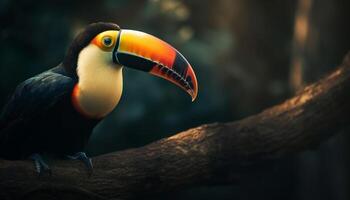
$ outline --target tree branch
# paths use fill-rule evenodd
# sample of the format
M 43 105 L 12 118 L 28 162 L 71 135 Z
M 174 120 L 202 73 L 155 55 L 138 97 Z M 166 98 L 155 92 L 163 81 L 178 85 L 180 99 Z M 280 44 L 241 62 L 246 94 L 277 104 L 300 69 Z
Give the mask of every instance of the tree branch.
M 350 109 L 350 54 L 348 54 L 341 66 L 331 74 L 319 81 L 305 88 L 301 93 L 279 105 L 270 108 L 262 112 L 239 121 L 227 123 L 217 123 L 199 126 L 155 142 L 141 148 L 131 149 L 100 156 L 94 158 L 94 174 L 89 178 L 83 166 L 79 161 L 55 161 L 51 164 L 53 172 L 52 176 L 39 177 L 35 175 L 33 163 L 29 161 L 0 161 L 0 199 L 11 199 L 15 198 L 34 199 L 49 197 L 72 199 L 79 197 L 86 199 L 112 199 L 121 198 L 126 199 L 174 190 L 196 184 L 211 184 L 234 183 L 238 181 L 241 174 L 248 173 L 257 164 L 317 146 L 322 141 L 333 135 L 350 123 L 349 113 Z

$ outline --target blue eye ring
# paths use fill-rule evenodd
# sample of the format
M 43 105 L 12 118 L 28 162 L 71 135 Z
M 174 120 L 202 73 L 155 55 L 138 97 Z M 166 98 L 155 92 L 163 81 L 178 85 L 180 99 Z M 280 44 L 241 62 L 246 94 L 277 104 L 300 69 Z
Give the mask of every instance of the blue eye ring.
M 110 36 L 106 36 L 102 38 L 102 44 L 106 47 L 111 47 L 113 44 L 113 40 Z

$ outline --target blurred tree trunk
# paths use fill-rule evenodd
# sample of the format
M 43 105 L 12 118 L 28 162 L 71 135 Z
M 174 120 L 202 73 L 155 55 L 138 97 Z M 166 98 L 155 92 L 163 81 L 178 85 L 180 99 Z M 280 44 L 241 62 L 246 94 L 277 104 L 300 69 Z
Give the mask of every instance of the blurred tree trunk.
M 230 73 L 225 73 L 223 76 L 227 82 L 231 82 L 236 79 L 236 83 L 230 84 L 235 86 L 234 90 L 238 90 L 232 98 L 232 103 L 237 99 L 244 99 L 238 104 L 231 105 L 234 111 L 238 111 L 245 114 L 254 113 L 265 107 L 280 101 L 288 96 L 288 86 L 286 81 L 288 78 L 288 68 L 283 66 L 288 66 L 290 55 L 290 41 L 292 37 L 293 23 L 296 2 L 291 0 L 283 1 L 274 0 L 272 1 L 265 1 L 253 0 L 249 1 L 243 0 L 235 0 L 235 5 L 237 8 L 233 10 L 234 16 L 232 20 L 232 28 L 236 44 L 234 55 L 230 57 L 236 61 L 230 67 Z
M 292 52 L 291 65 L 289 81 L 292 92 L 296 92 L 302 88 L 304 84 L 303 81 L 303 77 L 304 71 L 303 71 L 305 64 L 305 54 L 306 40 L 308 36 L 310 27 L 309 22 L 310 9 L 314 0 L 299 0 L 297 8 L 295 15 L 294 29 L 294 33 L 292 45 Z

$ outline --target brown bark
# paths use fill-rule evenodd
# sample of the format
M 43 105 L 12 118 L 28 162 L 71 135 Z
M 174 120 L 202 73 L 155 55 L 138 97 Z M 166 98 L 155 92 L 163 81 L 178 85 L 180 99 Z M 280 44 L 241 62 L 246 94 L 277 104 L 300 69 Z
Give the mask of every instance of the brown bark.
M 350 110 L 350 54 L 348 54 L 341 66 L 331 74 L 319 81 L 305 88 L 301 93 L 279 105 L 270 108 L 260 113 L 235 122 L 210 124 L 197 127 L 155 142 L 144 147 L 117 152 L 93 158 L 94 172 L 90 178 L 79 161 L 64 161 L 58 160 L 50 163 L 53 171 L 52 176 L 39 177 L 35 175 L 33 163 L 29 161 L 0 161 L 0 199 L 40 199 L 44 197 L 58 199 L 74 199 L 78 198 L 91 199 L 114 199 L 119 198 L 126 199 L 145 196 L 201 184 L 213 184 L 238 183 L 240 178 L 245 174 L 251 173 L 258 165 L 286 155 L 315 147 L 322 141 L 337 133 L 348 125 L 350 121 L 348 114 Z

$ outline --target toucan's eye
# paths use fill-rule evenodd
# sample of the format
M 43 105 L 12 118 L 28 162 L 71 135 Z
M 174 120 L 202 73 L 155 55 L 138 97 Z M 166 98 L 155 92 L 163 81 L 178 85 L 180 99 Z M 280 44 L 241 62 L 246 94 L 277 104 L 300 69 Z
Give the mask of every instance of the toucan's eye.
M 106 36 L 102 38 L 102 44 L 106 47 L 111 47 L 113 45 L 113 41 L 111 37 L 110 36 Z
M 111 31 L 106 31 L 101 33 L 96 36 L 95 37 L 91 42 L 91 43 L 95 45 L 102 50 L 108 52 L 112 51 L 114 46 L 115 46 L 116 42 L 116 37 L 115 39 L 116 31 L 109 30 Z

